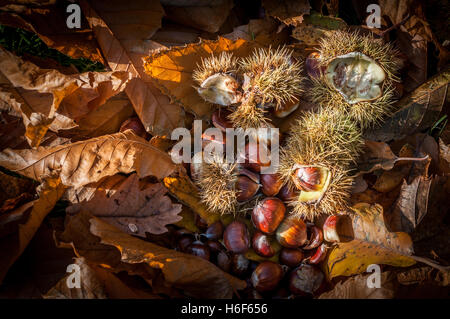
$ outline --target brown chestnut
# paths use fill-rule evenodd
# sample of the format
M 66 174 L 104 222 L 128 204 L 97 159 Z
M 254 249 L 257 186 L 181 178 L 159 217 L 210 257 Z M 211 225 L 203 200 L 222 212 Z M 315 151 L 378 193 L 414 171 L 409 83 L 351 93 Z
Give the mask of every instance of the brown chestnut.
M 146 138 L 147 134 L 147 133 L 142 123 L 138 117 L 131 117 L 122 123 L 120 128 L 120 132 L 124 132 L 125 130 L 130 129 L 134 132 L 134 134 L 141 137 Z
M 288 186 L 290 185 L 286 184 L 282 186 L 277 196 L 284 202 L 290 202 L 296 200 L 300 192 L 299 190 L 294 188 L 295 187 L 290 187 Z
M 245 147 L 244 154 L 245 158 L 242 166 L 251 170 L 255 172 L 260 173 L 262 167 L 266 167 L 270 166 L 270 151 L 268 145 L 263 142 L 258 143 L 247 143 Z
M 219 268 L 226 272 L 230 272 L 231 266 L 231 259 L 229 255 L 225 252 L 223 251 L 219 251 L 216 257 L 216 263 Z
M 282 250 L 281 248 L 279 259 L 281 264 L 285 265 L 289 267 L 295 267 L 299 265 L 302 261 L 304 257 L 303 253 L 300 249 L 284 248 Z
M 314 266 L 306 264 L 302 264 L 292 271 L 289 277 L 289 290 L 294 294 L 299 295 L 303 295 L 312 294 L 319 289 L 322 284 L 324 279 L 324 275 L 319 269 Z
M 242 254 L 234 254 L 231 259 L 231 268 L 233 273 L 238 276 L 242 276 L 245 275 L 249 267 L 250 263 L 249 259 L 248 259 Z
M 313 52 L 306 58 L 305 63 L 305 67 L 308 75 L 312 78 L 316 78 L 320 77 L 321 74 L 326 72 L 325 71 L 326 67 L 324 66 L 320 66 L 319 60 L 320 58 L 320 53 L 318 52 Z
M 317 264 L 323 261 L 325 258 L 327 254 L 328 248 L 329 247 L 324 244 L 323 244 L 319 246 L 314 253 L 309 259 L 309 263 L 312 264 Z
M 204 244 L 200 241 L 195 241 L 190 245 L 188 246 L 187 251 L 188 253 L 199 257 L 209 261 L 210 257 L 210 250 L 208 246 Z
M 223 238 L 226 248 L 230 251 L 237 254 L 242 254 L 246 252 L 250 247 L 250 242 L 249 233 L 245 224 L 239 221 L 234 221 L 228 225 L 225 230 Z
M 236 198 L 238 202 L 244 202 L 249 200 L 255 196 L 259 189 L 260 185 L 254 182 L 253 180 L 246 176 L 241 175 L 237 177 L 236 186 L 237 193 L 237 197 Z
M 277 195 L 281 188 L 283 184 L 283 183 L 278 174 L 262 174 L 260 178 L 262 186 L 262 192 L 267 196 L 271 197 Z
M 322 173 L 320 169 L 321 168 L 309 166 L 300 167 L 295 170 L 294 177 L 293 181 L 298 189 L 305 191 L 315 191 L 320 190 L 320 186 L 322 183 Z
M 252 221 L 256 228 L 264 233 L 268 234 L 272 234 L 277 228 L 279 226 L 285 215 L 286 207 L 280 199 L 273 197 L 267 197 L 258 203 L 254 208 L 252 212 Z
M 179 251 L 184 252 L 188 252 L 188 248 L 194 241 L 193 237 L 189 235 L 183 235 L 178 241 L 177 246 Z
M 276 232 L 276 237 L 280 244 L 285 247 L 290 248 L 297 248 L 301 246 L 305 243 L 307 239 L 307 235 L 306 224 L 300 218 L 294 217 L 290 217 L 283 220 L 283 221 L 278 228 Z
M 284 118 L 295 111 L 299 106 L 300 102 L 298 98 L 293 98 L 293 99 L 286 102 L 282 105 L 278 107 L 276 107 L 273 113 L 277 118 Z
M 338 229 L 339 217 L 341 216 L 335 215 L 330 215 L 332 216 L 328 216 L 324 223 L 323 228 L 323 235 L 325 240 L 332 243 L 336 242 L 340 242 L 340 237 L 338 233 Z
M 217 241 L 212 240 L 208 240 L 206 243 L 206 244 L 209 248 L 212 253 L 216 253 L 223 250 L 223 247 L 221 243 Z
M 264 234 L 260 232 L 255 232 L 252 239 L 252 246 L 256 253 L 261 256 L 269 258 L 275 255 L 281 248 L 280 244 L 278 243 L 274 237 Z
M 212 113 L 211 120 L 214 126 L 219 129 L 223 132 L 226 132 L 227 127 L 228 128 L 232 128 L 233 126 L 231 122 L 228 118 L 228 117 L 232 112 L 229 111 L 225 109 L 218 109 Z
M 305 250 L 310 250 L 316 248 L 323 243 L 323 234 L 322 230 L 318 227 L 312 224 L 313 225 L 307 225 L 307 235 L 308 239 L 305 246 L 301 248 Z
M 215 222 L 209 226 L 208 227 L 203 235 L 205 237 L 210 240 L 217 240 L 221 238 L 222 238 L 223 233 L 224 229 L 223 225 L 220 221 L 216 221 L 218 222 Z
M 260 263 L 254 271 L 251 276 L 251 282 L 253 286 L 258 292 L 262 292 L 274 290 L 278 285 L 283 276 L 283 272 L 282 267 L 278 264 L 274 262 L 270 261 L 265 261 Z

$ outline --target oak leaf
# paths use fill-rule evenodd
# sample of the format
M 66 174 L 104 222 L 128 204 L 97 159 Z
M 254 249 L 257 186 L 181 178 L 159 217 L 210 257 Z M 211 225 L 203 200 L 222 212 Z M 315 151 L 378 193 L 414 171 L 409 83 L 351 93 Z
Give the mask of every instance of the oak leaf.
M 197 188 L 186 174 L 181 174 L 181 173 L 177 176 L 170 176 L 163 179 L 163 183 L 170 193 L 175 197 L 181 202 L 190 208 L 202 218 L 206 221 L 208 225 L 212 224 L 220 219 L 220 215 L 218 214 L 211 213 L 207 208 L 201 201 L 200 197 L 198 193 L 199 191 Z
M 125 89 L 125 85 L 128 81 L 128 74 L 124 72 L 88 72 L 76 75 L 64 75 L 56 70 L 42 69 L 32 63 L 24 61 L 20 58 L 5 50 L 0 48 L 0 70 L 3 75 L 0 80 L 2 84 L 0 91 L 0 98 L 3 102 L 1 108 L 13 108 L 16 114 L 21 115 L 26 129 L 25 135 L 31 147 L 37 147 L 46 133 L 48 129 L 56 132 L 62 129 L 68 129 L 76 127 L 76 121 L 106 102 L 109 98 L 117 94 Z
M 121 182 L 115 183 L 114 188 L 97 188 L 91 199 L 67 207 L 66 212 L 69 214 L 74 214 L 82 210 L 87 210 L 93 215 L 113 225 L 127 233 L 146 238 L 146 232 L 154 234 L 161 234 L 168 231 L 165 225 L 175 223 L 181 220 L 181 216 L 178 216 L 182 209 L 181 204 L 173 204 L 168 196 L 165 195 L 167 191 L 162 184 L 158 183 L 153 184 L 139 180 L 136 174 L 133 174 L 128 177 L 121 176 Z
M 364 203 L 358 203 L 352 207 L 353 213 L 351 216 L 351 229 L 347 229 L 341 236 L 343 241 L 338 243 L 334 249 L 329 253 L 324 265 L 326 273 L 329 279 L 339 276 L 348 276 L 365 272 L 370 264 L 386 264 L 398 267 L 405 267 L 413 265 L 416 261 L 411 256 L 413 253 L 413 244 L 409 235 L 402 232 L 389 232 L 383 220 L 383 208 L 377 204 L 373 205 Z
M 158 53 L 155 53 L 145 58 L 145 70 L 156 82 L 157 86 L 175 102 L 180 103 L 186 111 L 194 113 L 198 117 L 209 120 L 212 109 L 211 105 L 206 102 L 202 99 L 194 88 L 195 84 L 192 75 L 193 71 L 201 62 L 202 58 L 210 57 L 212 53 L 216 55 L 226 51 L 232 53 L 237 57 L 248 56 L 257 45 L 256 43 L 250 42 L 241 39 L 234 41 L 221 37 L 216 41 L 203 40 L 195 44 L 189 44 L 183 47 L 175 47 L 168 50 L 163 50 Z
M 40 147 L 34 150 L 15 150 L 7 149 L 0 153 L 0 165 L 10 170 L 39 181 L 54 172 L 58 173 L 64 185 L 78 187 L 97 181 L 104 177 L 120 173 L 128 173 L 136 171 L 139 177 L 153 175 L 158 178 L 162 178 L 172 173 L 176 167 L 168 154 L 152 146 L 144 139 L 134 135 L 132 129 L 121 133 L 112 134 L 73 143 L 51 147 Z
M 55 177 L 50 177 L 39 186 L 38 190 L 39 198 L 25 204 L 13 211 L 8 213 L 6 217 L 2 215 L 1 228 L 9 227 L 8 222 L 14 223 L 15 220 L 21 220 L 17 226 L 16 231 L 0 239 L 0 249 L 2 252 L 2 257 L 0 260 L 0 283 L 2 282 L 8 270 L 26 248 L 48 213 L 52 210 L 59 198 L 63 195 L 65 188 L 60 179 Z
M 91 2 L 95 9 L 86 1 L 80 1 L 83 12 L 93 31 L 110 68 L 115 71 L 126 71 L 130 73 L 132 78 L 125 91 L 142 123 L 147 131 L 153 134 L 160 135 L 170 134 L 172 130 L 183 125 L 184 117 L 182 108 L 170 102 L 168 97 L 161 93 L 154 85 L 151 80 L 144 72 L 142 57 L 148 55 L 150 51 L 164 47 L 149 39 L 161 25 L 161 19 L 164 12 L 158 1 L 150 1 L 140 0 L 131 2 L 115 1 L 113 8 L 109 1 Z M 122 10 L 126 19 L 122 21 Z M 132 23 L 136 20 L 140 23 Z

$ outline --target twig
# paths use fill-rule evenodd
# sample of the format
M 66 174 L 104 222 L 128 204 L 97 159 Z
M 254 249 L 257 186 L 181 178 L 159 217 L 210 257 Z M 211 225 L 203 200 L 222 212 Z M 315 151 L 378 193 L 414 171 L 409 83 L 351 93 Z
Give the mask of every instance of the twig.
M 446 272 L 450 271 L 450 266 L 443 266 L 435 263 L 431 260 L 427 258 L 423 257 L 416 256 L 412 255 L 413 256 L 408 256 L 415 260 L 422 263 L 426 264 L 441 271 L 445 273 Z
M 384 35 L 393 30 L 394 29 L 395 29 L 402 25 L 410 18 L 410 14 L 408 13 L 404 19 L 403 19 L 398 23 L 394 25 L 393 25 L 387 29 L 382 31 L 379 35 L 381 36 L 379 37 L 384 37 Z

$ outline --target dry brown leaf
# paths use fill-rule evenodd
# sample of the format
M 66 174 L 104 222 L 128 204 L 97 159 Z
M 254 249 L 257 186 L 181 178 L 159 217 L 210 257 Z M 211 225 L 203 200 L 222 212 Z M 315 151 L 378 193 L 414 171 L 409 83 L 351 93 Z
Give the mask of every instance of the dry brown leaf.
M 186 44 L 198 42 L 200 38 L 203 39 L 208 39 L 212 40 L 217 38 L 217 35 L 206 32 L 178 24 L 173 23 L 168 21 L 162 28 L 158 30 L 152 38 L 152 40 L 156 42 L 169 48 L 175 46 L 182 46 Z
M 382 272 L 380 278 L 380 288 L 368 287 L 367 281 L 370 274 L 364 275 L 362 274 L 348 278 L 343 282 L 339 282 L 332 290 L 320 295 L 318 299 L 391 299 L 395 297 L 396 279 L 395 273 L 390 272 Z
M 208 119 L 212 110 L 212 106 L 202 99 L 194 88 L 195 84 L 192 78 L 192 74 L 197 65 L 201 63 L 201 59 L 208 57 L 213 53 L 217 55 L 225 51 L 231 52 L 237 57 L 248 56 L 257 45 L 256 43 L 250 42 L 240 39 L 234 42 L 221 36 L 217 41 L 212 41 L 204 40 L 199 43 L 194 44 L 190 44 L 184 47 L 177 47 L 154 54 L 145 59 L 145 70 L 157 83 L 158 87 L 174 101 L 181 104 L 186 111 L 194 113 L 197 116 L 204 119 Z
M 221 26 L 225 21 L 234 5 L 233 0 L 220 0 L 203 6 L 188 4 L 182 6 L 178 5 L 175 6 L 171 5 L 166 5 L 164 8 L 168 19 L 181 24 L 212 33 L 218 32 Z
M 73 129 L 58 132 L 59 136 L 70 137 L 72 141 L 76 141 L 101 136 L 101 135 L 112 134 L 118 132 L 122 123 L 129 118 L 133 116 L 134 111 L 129 99 L 123 91 L 111 98 L 102 105 L 92 111 L 78 121 L 77 122 L 77 127 Z
M 402 167 L 398 169 L 395 168 L 391 170 L 387 171 L 383 171 L 381 175 L 377 179 L 375 183 L 372 187 L 377 191 L 382 193 L 386 193 L 391 191 L 399 185 L 400 185 L 408 173 L 408 167 Z
M 450 67 L 447 67 L 445 70 L 429 79 L 423 84 L 397 102 L 396 104 L 400 109 L 395 113 L 380 126 L 376 128 L 364 132 L 365 138 L 380 141 L 388 141 L 393 139 L 397 140 L 405 137 L 430 127 L 439 117 L 443 108 L 448 102 L 450 95 L 449 85 L 450 81 Z
M 359 160 L 358 165 L 358 175 L 369 173 L 379 169 L 387 170 L 391 170 L 394 166 L 396 162 L 401 161 L 409 161 L 416 162 L 425 161 L 429 159 L 429 155 L 422 157 L 418 158 L 410 157 L 398 157 L 393 153 L 388 144 L 381 142 L 377 142 L 373 141 L 365 140 L 366 152 L 362 154 Z
M 144 139 L 134 135 L 132 129 L 124 132 L 53 147 L 40 147 L 35 150 L 13 150 L 7 149 L 0 154 L 0 165 L 10 170 L 36 180 L 40 181 L 54 172 L 58 173 L 64 185 L 78 187 L 97 181 L 106 176 L 114 175 L 119 172 L 126 173 L 136 171 L 139 177 L 153 175 L 158 178 L 162 178 L 172 173 L 176 167 L 168 154 L 152 146 Z
M 0 24 L 16 28 L 20 28 L 38 35 L 41 40 L 48 46 L 57 50 L 75 59 L 84 58 L 106 64 L 91 31 L 82 19 L 81 28 L 68 29 L 67 24 L 67 14 L 65 6 L 52 5 L 42 8 L 28 7 L 15 13 L 13 8 L 9 8 L 8 12 L 0 12 Z
M 259 44 L 263 46 L 268 46 L 270 45 L 275 48 L 288 42 L 289 38 L 288 30 L 286 29 L 282 30 L 281 32 L 277 32 L 279 24 L 274 19 L 270 18 L 263 19 L 254 19 L 250 20 L 248 24 L 239 26 L 234 28 L 232 33 L 226 34 L 222 36 L 233 41 L 235 41 L 239 39 L 243 39 L 249 41 L 254 41 Z
M 65 187 L 62 184 L 60 179 L 51 177 L 44 181 L 38 189 L 39 199 L 25 204 L 12 212 L 8 213 L 8 216 L 2 216 L 2 220 L 17 220 L 17 215 L 22 222 L 21 215 L 25 216 L 23 223 L 18 224 L 15 232 L 5 237 L 0 239 L 0 249 L 2 252 L 2 257 L 0 260 L 0 283 L 2 282 L 8 270 L 11 266 L 23 252 L 40 226 L 43 220 L 52 209 L 64 192 Z M 7 226 L 2 224 L 2 228 Z M 15 217 L 10 219 L 9 217 Z
M 352 230 L 347 230 L 341 237 L 347 241 L 339 242 L 329 254 L 324 266 L 329 279 L 339 276 L 348 276 L 365 272 L 370 264 L 386 264 L 398 267 L 406 267 L 415 264 L 415 260 L 411 256 L 413 252 L 413 244 L 411 239 L 408 234 L 401 232 L 389 232 L 385 225 L 383 218 L 383 209 L 379 204 L 372 205 L 364 203 L 358 203 L 351 208 L 355 212 L 351 215 L 352 223 Z
M 205 205 L 202 203 L 198 193 L 199 192 L 197 188 L 186 174 L 181 174 L 180 172 L 179 176 L 171 176 L 164 178 L 163 183 L 170 193 L 175 197 L 181 202 L 190 208 L 202 218 L 206 221 L 208 225 L 212 224 L 220 219 L 220 215 L 209 212 Z
M 107 270 L 98 266 L 89 264 L 89 263 L 85 258 L 81 257 L 80 258 L 76 258 L 74 263 L 80 267 L 80 288 L 69 288 L 66 281 L 71 280 L 70 273 L 64 277 L 43 296 L 44 299 L 159 299 L 159 297 L 150 293 L 132 288 L 128 286 L 114 274 Z
M 441 138 L 439 138 L 439 168 L 441 172 L 446 173 L 450 173 L 450 146 L 445 144 Z
M 114 185 L 114 188 L 97 188 L 92 197 L 87 201 L 83 201 L 77 204 L 67 207 L 66 212 L 69 214 L 75 214 L 82 210 L 87 210 L 93 215 L 113 225 L 127 233 L 146 238 L 146 232 L 154 234 L 161 234 L 168 231 L 166 227 L 167 224 L 173 224 L 181 220 L 181 216 L 178 216 L 182 209 L 181 204 L 173 204 L 168 196 L 165 195 L 167 191 L 162 184 L 158 183 L 153 184 L 139 180 L 136 174 L 133 174 L 128 177 L 120 176 L 122 181 Z
M 122 262 L 134 264 L 139 263 L 144 263 L 155 269 L 160 269 L 164 276 L 166 282 L 177 288 L 182 289 L 188 296 L 200 298 L 232 298 L 233 291 L 243 289 L 246 285 L 244 281 L 235 278 L 221 270 L 211 263 L 201 258 L 161 247 L 149 242 L 144 241 L 126 234 L 120 231 L 116 228 L 96 218 L 90 218 L 90 229 L 92 234 L 101 238 L 103 244 L 114 246 L 120 251 L 122 258 Z
M 40 69 L 34 64 L 27 62 L 5 50 L 0 49 L 0 71 L 9 82 L 5 83 L 4 78 L 0 79 L 2 85 L 0 89 L 0 98 L 3 102 L 3 107 L 13 108 L 16 114 L 21 114 L 26 130 L 26 137 L 32 147 L 37 147 L 48 130 L 57 131 L 61 129 L 69 129 L 76 126 L 75 121 L 79 119 L 102 104 L 111 97 L 124 90 L 128 77 L 127 72 L 91 72 L 70 76 L 62 74 L 55 70 Z
M 278 19 L 287 25 L 291 25 L 296 26 L 302 23 L 303 19 L 303 15 L 309 14 L 311 8 L 308 0 L 263 0 L 262 4 L 265 9 L 267 14 Z
M 144 72 L 142 57 L 148 55 L 150 51 L 162 47 L 158 43 L 148 40 L 160 26 L 163 11 L 159 2 L 139 0 L 131 3 L 120 1 L 114 1 L 119 4 L 111 10 L 110 1 L 95 2 L 101 11 L 97 13 L 86 0 L 79 3 L 94 33 L 101 49 L 111 69 L 115 71 L 123 70 L 129 72 L 133 78 L 127 86 L 125 90 L 136 112 L 147 131 L 153 134 L 162 135 L 168 135 L 174 129 L 183 125 L 184 118 L 183 110 L 178 106 L 174 104 L 153 85 L 150 78 Z M 125 6 L 126 20 L 122 21 L 121 12 L 115 11 Z M 133 15 L 138 11 L 138 20 L 142 23 L 138 24 L 132 23 Z

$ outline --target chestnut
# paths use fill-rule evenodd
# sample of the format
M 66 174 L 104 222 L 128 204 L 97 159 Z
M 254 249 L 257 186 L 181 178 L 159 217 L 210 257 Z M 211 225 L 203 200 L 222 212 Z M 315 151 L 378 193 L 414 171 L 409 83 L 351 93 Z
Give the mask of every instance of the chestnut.
M 212 240 L 208 240 L 206 243 L 206 244 L 209 248 L 212 253 L 218 253 L 218 252 L 223 250 L 223 247 L 221 243 L 217 241 Z
M 244 202 L 249 200 L 255 196 L 259 189 L 260 185 L 256 183 L 251 179 L 246 176 L 242 175 L 237 177 L 236 186 L 237 194 L 236 198 L 238 202 Z
M 195 222 L 196 226 L 200 229 L 205 230 L 208 226 L 207 222 L 201 217 L 197 214 L 195 216 Z
M 245 275 L 249 267 L 250 263 L 249 259 L 248 259 L 242 254 L 234 254 L 231 259 L 231 270 L 234 274 L 238 276 L 242 276 Z
M 214 126 L 215 127 L 219 129 L 223 132 L 226 132 L 227 127 L 228 128 L 233 128 L 233 126 L 231 122 L 228 118 L 228 117 L 232 112 L 229 111 L 225 109 L 219 109 L 212 113 L 211 120 Z
M 305 191 L 315 191 L 320 190 L 320 186 L 322 183 L 322 173 L 319 167 L 305 166 L 307 167 L 300 167 L 295 170 L 294 177 L 293 181 L 298 189 Z
M 138 117 L 130 117 L 130 118 L 126 120 L 122 123 L 120 128 L 120 132 L 124 132 L 125 130 L 129 129 L 133 130 L 134 134 L 143 138 L 146 138 L 147 134 L 147 133 L 142 123 Z
M 262 192 L 267 196 L 271 197 L 277 195 L 281 188 L 283 184 L 283 183 L 278 174 L 262 174 L 260 178 L 262 186 Z
M 247 143 L 245 147 L 244 153 L 244 157 L 242 166 L 251 170 L 255 172 L 260 173 L 262 167 L 266 167 L 270 166 L 270 153 L 268 145 L 263 142 L 258 143 Z M 261 150 L 258 149 L 261 148 Z M 242 154 L 239 155 L 242 156 Z
M 337 229 L 339 220 L 339 216 L 335 215 L 330 215 L 332 216 L 328 216 L 324 223 L 323 228 L 323 235 L 325 240 L 332 243 L 336 242 L 340 242 L 340 238 Z
M 226 272 L 230 272 L 231 266 L 231 259 L 229 255 L 225 252 L 223 251 L 219 251 L 216 257 L 216 263 L 219 268 Z
M 279 257 L 280 263 L 289 267 L 295 267 L 299 265 L 302 261 L 304 257 L 304 256 L 303 252 L 299 249 L 286 248 L 282 248 Z
M 260 232 L 255 232 L 252 239 L 252 246 L 256 253 L 261 256 L 269 258 L 275 255 L 281 248 L 280 244 L 278 243 L 274 237 L 270 236 L 267 235 Z
M 317 264 L 323 261 L 325 258 L 327 254 L 328 248 L 325 244 L 323 244 L 319 246 L 314 253 L 309 259 L 309 263 L 312 264 Z
M 295 111 L 299 106 L 300 102 L 298 98 L 293 98 L 293 99 L 286 102 L 282 105 L 274 109 L 273 114 L 278 118 L 284 118 Z
M 313 52 L 306 58 L 305 63 L 305 67 L 308 75 L 312 78 L 316 78 L 320 77 L 321 74 L 325 73 L 326 68 L 325 66 L 321 67 L 319 62 L 320 58 L 320 53 L 318 52 Z
M 295 187 L 290 187 L 288 184 L 284 184 L 286 185 L 283 185 L 278 193 L 278 196 L 282 201 L 287 202 L 293 201 L 296 200 L 300 192 L 300 191 L 294 188 Z
M 312 294 L 319 289 L 322 284 L 324 279 L 324 275 L 319 269 L 314 266 L 306 264 L 302 264 L 292 271 L 289 277 L 289 289 L 293 294 L 300 295 L 305 295 Z
M 222 238 L 223 233 L 224 229 L 223 225 L 220 221 L 216 221 L 218 222 L 215 222 L 209 226 L 208 227 L 203 235 L 205 237 L 210 240 L 217 240 L 221 238 Z
M 254 271 L 251 276 L 251 282 L 256 291 L 261 292 L 269 291 L 273 290 L 277 287 L 283 276 L 283 271 L 281 265 L 271 261 L 265 261 L 260 263 Z
M 200 241 L 196 241 L 187 247 L 187 251 L 188 253 L 199 257 L 209 261 L 210 257 L 210 250 L 208 246 L 204 244 Z
M 308 238 L 306 243 L 304 247 L 301 248 L 304 250 L 310 250 L 316 248 L 323 243 L 323 233 L 321 229 L 313 224 L 309 224 L 308 226 L 307 224 L 307 236 Z
M 177 244 L 178 250 L 182 252 L 188 252 L 188 248 L 194 241 L 193 237 L 189 235 L 184 235 L 178 240 Z
M 307 239 L 307 235 L 306 224 L 300 218 L 294 217 L 290 217 L 283 220 L 283 221 L 278 228 L 276 232 L 276 237 L 279 243 L 283 246 L 289 248 L 297 248 L 301 246 L 305 243 Z
M 277 228 L 279 226 L 285 215 L 286 207 L 280 199 L 273 197 L 267 197 L 258 203 L 254 208 L 251 215 L 252 221 L 256 228 L 263 232 L 267 234 L 272 234 Z
M 228 225 L 225 230 L 223 238 L 226 248 L 230 251 L 237 254 L 242 254 L 246 252 L 250 247 L 250 242 L 249 233 L 245 224 L 239 221 L 234 221 Z

